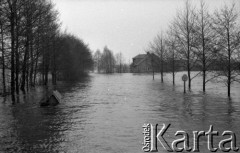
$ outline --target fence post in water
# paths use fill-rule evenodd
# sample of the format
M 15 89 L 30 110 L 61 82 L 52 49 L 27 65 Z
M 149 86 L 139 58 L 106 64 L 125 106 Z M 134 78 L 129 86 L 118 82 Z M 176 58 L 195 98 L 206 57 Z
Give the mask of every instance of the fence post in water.
M 186 82 L 188 79 L 188 77 L 185 73 L 182 77 L 182 81 L 184 82 L 184 93 L 186 93 Z

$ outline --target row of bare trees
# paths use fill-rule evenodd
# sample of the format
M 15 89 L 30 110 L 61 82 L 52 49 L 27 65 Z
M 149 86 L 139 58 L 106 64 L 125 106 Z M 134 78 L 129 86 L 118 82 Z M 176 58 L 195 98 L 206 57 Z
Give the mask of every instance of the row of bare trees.
M 67 64 L 65 60 L 68 56 L 72 62 L 80 59 L 75 59 L 72 57 L 80 57 L 72 55 L 78 51 L 74 50 L 82 50 L 81 54 L 89 60 L 86 65 L 84 70 L 91 67 L 91 53 L 87 46 L 82 41 L 75 37 L 68 34 L 62 34 L 60 31 L 60 25 L 58 18 L 58 12 L 55 10 L 52 2 L 47 0 L 1 0 L 0 3 L 0 53 L 1 53 L 0 57 L 2 72 L 1 83 L 3 87 L 3 94 L 8 93 L 7 87 L 10 83 L 10 91 L 14 101 L 14 94 L 19 94 L 20 90 L 25 94 L 25 90 L 35 85 L 39 79 L 44 85 L 48 85 L 49 75 L 50 71 L 52 75 L 52 83 L 56 85 L 57 76 L 63 76 L 64 71 L 60 68 L 64 67 L 61 63 Z M 69 48 L 74 45 L 75 49 Z M 61 71 L 62 75 L 58 75 Z M 68 68 L 72 67 L 70 64 Z M 9 82 L 7 78 L 10 78 Z
M 40 57 L 40 52 L 42 53 L 42 57 L 44 73 L 44 82 L 47 83 L 47 74 L 49 67 L 49 58 L 45 58 L 49 56 L 50 52 L 45 52 L 48 50 L 53 49 L 52 45 L 58 29 L 59 24 L 57 22 L 57 12 L 53 9 L 53 5 L 46 1 L 40 0 L 36 1 L 26 0 L 1 0 L 0 8 L 1 40 L 2 44 L 1 44 L 3 75 L 2 79 L 3 85 L 3 93 L 6 93 L 6 79 L 5 81 L 6 68 L 10 70 L 11 86 L 11 94 L 14 95 L 16 91 L 18 95 L 20 88 L 24 93 L 27 86 L 35 84 L 36 78 L 36 67 L 38 67 L 38 61 Z
M 163 34 L 159 34 L 150 44 L 149 50 L 155 53 L 160 57 L 162 83 L 163 81 L 163 71 L 171 71 L 173 78 L 173 84 L 175 84 L 175 76 L 177 71 L 186 69 L 188 77 L 188 87 L 191 91 L 191 84 L 193 79 L 199 75 L 202 75 L 202 82 L 203 92 L 206 92 L 206 84 L 213 79 L 220 80 L 225 83 L 228 89 L 228 95 L 230 98 L 231 90 L 231 84 L 234 82 L 239 82 L 240 68 L 240 36 L 239 15 L 235 4 L 230 5 L 226 4 L 219 9 L 217 9 L 211 14 L 205 2 L 201 1 L 199 6 L 194 6 L 187 0 L 183 9 L 177 12 L 177 14 L 171 23 L 168 30 Z M 194 71 L 199 71 L 196 73 L 191 73 Z M 165 62 L 166 64 L 161 64 Z
M 105 73 L 113 73 L 115 72 L 120 73 L 124 73 L 129 72 L 129 65 L 126 64 L 122 53 L 120 52 L 118 53 L 114 56 L 113 52 L 106 46 L 105 46 L 102 52 L 99 50 L 97 50 L 94 54 L 94 58 L 95 68 L 99 74 L 100 72 Z

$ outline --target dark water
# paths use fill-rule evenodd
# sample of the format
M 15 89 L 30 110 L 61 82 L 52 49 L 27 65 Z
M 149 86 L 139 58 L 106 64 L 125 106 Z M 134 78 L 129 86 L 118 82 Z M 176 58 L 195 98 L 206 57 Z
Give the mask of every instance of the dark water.
M 55 107 L 40 108 L 38 103 L 45 91 L 41 88 L 36 88 L 27 97 L 20 97 L 19 103 L 11 104 L 8 99 L 0 98 L 0 152 L 27 152 L 32 153 L 36 152 L 49 153 L 59 152 L 76 153 L 141 153 L 143 140 L 142 127 L 144 123 L 157 123 L 161 125 L 164 123 L 171 123 L 171 126 L 166 135 L 166 139 L 170 142 L 175 138 L 174 133 L 178 130 L 184 130 L 189 132 L 191 138 L 191 131 L 199 130 L 208 131 L 210 125 L 213 125 L 214 130 L 218 130 L 220 134 L 225 130 L 231 130 L 235 132 L 237 136 L 237 145 L 240 146 L 240 97 L 239 83 L 233 86 L 233 97 L 231 101 L 226 98 L 226 87 L 220 84 L 210 83 L 207 88 L 208 92 L 205 95 L 200 92 L 201 88 L 201 78 L 197 78 L 193 86 L 193 92 L 184 95 L 182 92 L 182 83 L 180 80 L 175 87 L 171 85 L 170 75 L 166 75 L 164 84 L 160 83 L 159 74 L 154 81 L 150 75 L 121 74 L 109 75 L 92 74 L 91 76 L 77 83 L 61 83 L 58 88 L 64 97 L 62 103 Z M 201 152 L 207 152 L 207 138 L 200 138 L 200 148 Z M 218 142 L 224 137 L 215 137 L 214 144 L 217 148 Z M 159 152 L 167 152 L 159 144 L 158 146 Z M 177 80 L 179 80 L 182 74 L 177 74 Z

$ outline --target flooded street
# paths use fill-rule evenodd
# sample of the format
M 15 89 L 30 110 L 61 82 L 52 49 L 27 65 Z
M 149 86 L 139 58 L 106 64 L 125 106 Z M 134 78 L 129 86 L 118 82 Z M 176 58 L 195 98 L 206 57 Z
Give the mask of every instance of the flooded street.
M 58 88 L 63 97 L 63 102 L 55 107 L 49 107 L 41 108 L 38 103 L 44 90 L 38 87 L 27 96 L 20 99 L 20 102 L 13 105 L 7 100 L 0 98 L 0 152 L 29 152 L 52 153 L 56 152 L 77 153 L 142 153 L 143 133 L 143 123 L 158 123 L 160 127 L 164 124 L 172 123 L 165 136 L 170 143 L 175 139 L 174 133 L 178 130 L 184 130 L 188 132 L 190 136 L 190 144 L 192 144 L 192 131 L 208 131 L 210 125 L 221 134 L 225 130 L 230 130 L 236 133 L 237 139 L 237 146 L 240 146 L 240 91 L 239 84 L 233 85 L 232 90 L 232 100 L 227 99 L 226 87 L 222 84 L 211 83 L 207 84 L 207 94 L 202 94 L 201 89 L 201 77 L 197 78 L 193 82 L 193 88 L 191 93 L 183 94 L 183 84 L 180 80 L 183 73 L 178 73 L 176 80 L 177 84 L 173 87 L 171 81 L 171 75 L 167 74 L 164 79 L 165 83 L 160 83 L 160 74 L 155 75 L 155 81 L 150 74 L 115 74 L 111 75 L 97 74 L 92 74 L 87 78 L 75 84 L 61 83 Z M 205 153 L 208 152 L 207 147 L 207 136 L 200 138 L 200 151 Z M 224 138 L 222 135 L 214 139 L 214 145 L 218 148 L 218 142 Z M 159 143 L 158 148 L 159 152 L 166 152 Z

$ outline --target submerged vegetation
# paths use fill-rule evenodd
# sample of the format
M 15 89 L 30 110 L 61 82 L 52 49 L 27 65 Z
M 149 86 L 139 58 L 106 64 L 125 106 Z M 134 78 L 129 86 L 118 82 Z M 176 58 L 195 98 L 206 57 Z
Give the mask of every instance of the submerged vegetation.
M 61 25 L 59 21 L 58 12 L 56 11 L 52 2 L 47 0 L 0 0 L 0 61 L 2 73 L 1 77 L 1 91 L 4 96 L 7 92 L 11 93 L 13 101 L 15 100 L 14 95 L 19 94 L 20 90 L 24 93 L 30 87 L 35 85 L 40 82 L 46 86 L 50 77 L 53 84 L 56 84 L 57 80 L 76 80 L 79 76 L 84 75 L 87 71 L 92 69 L 93 62 L 90 50 L 84 42 L 78 38 L 68 33 L 62 33 L 60 29 Z
M 191 84 L 193 79 L 202 74 L 202 89 L 205 93 L 207 83 L 212 80 L 217 78 L 218 82 L 223 82 L 227 87 L 228 98 L 231 96 L 231 85 L 235 82 L 240 82 L 240 36 L 239 13 L 235 4 L 227 4 L 211 13 L 209 11 L 206 3 L 201 0 L 199 4 L 194 6 L 189 0 L 186 0 L 184 8 L 178 11 L 176 15 L 170 24 L 169 27 L 165 33 L 158 34 L 154 40 L 150 44 L 148 51 L 155 53 L 159 56 L 161 63 L 168 63 L 164 65 L 160 64 L 161 72 L 165 69 L 173 73 L 172 74 L 173 83 L 174 85 L 176 72 L 177 72 L 181 66 L 181 70 L 187 71 L 188 81 L 188 87 L 191 91 Z M 192 71 L 199 71 L 199 73 L 193 74 Z M 163 75 L 161 75 L 162 79 L 163 81 Z

